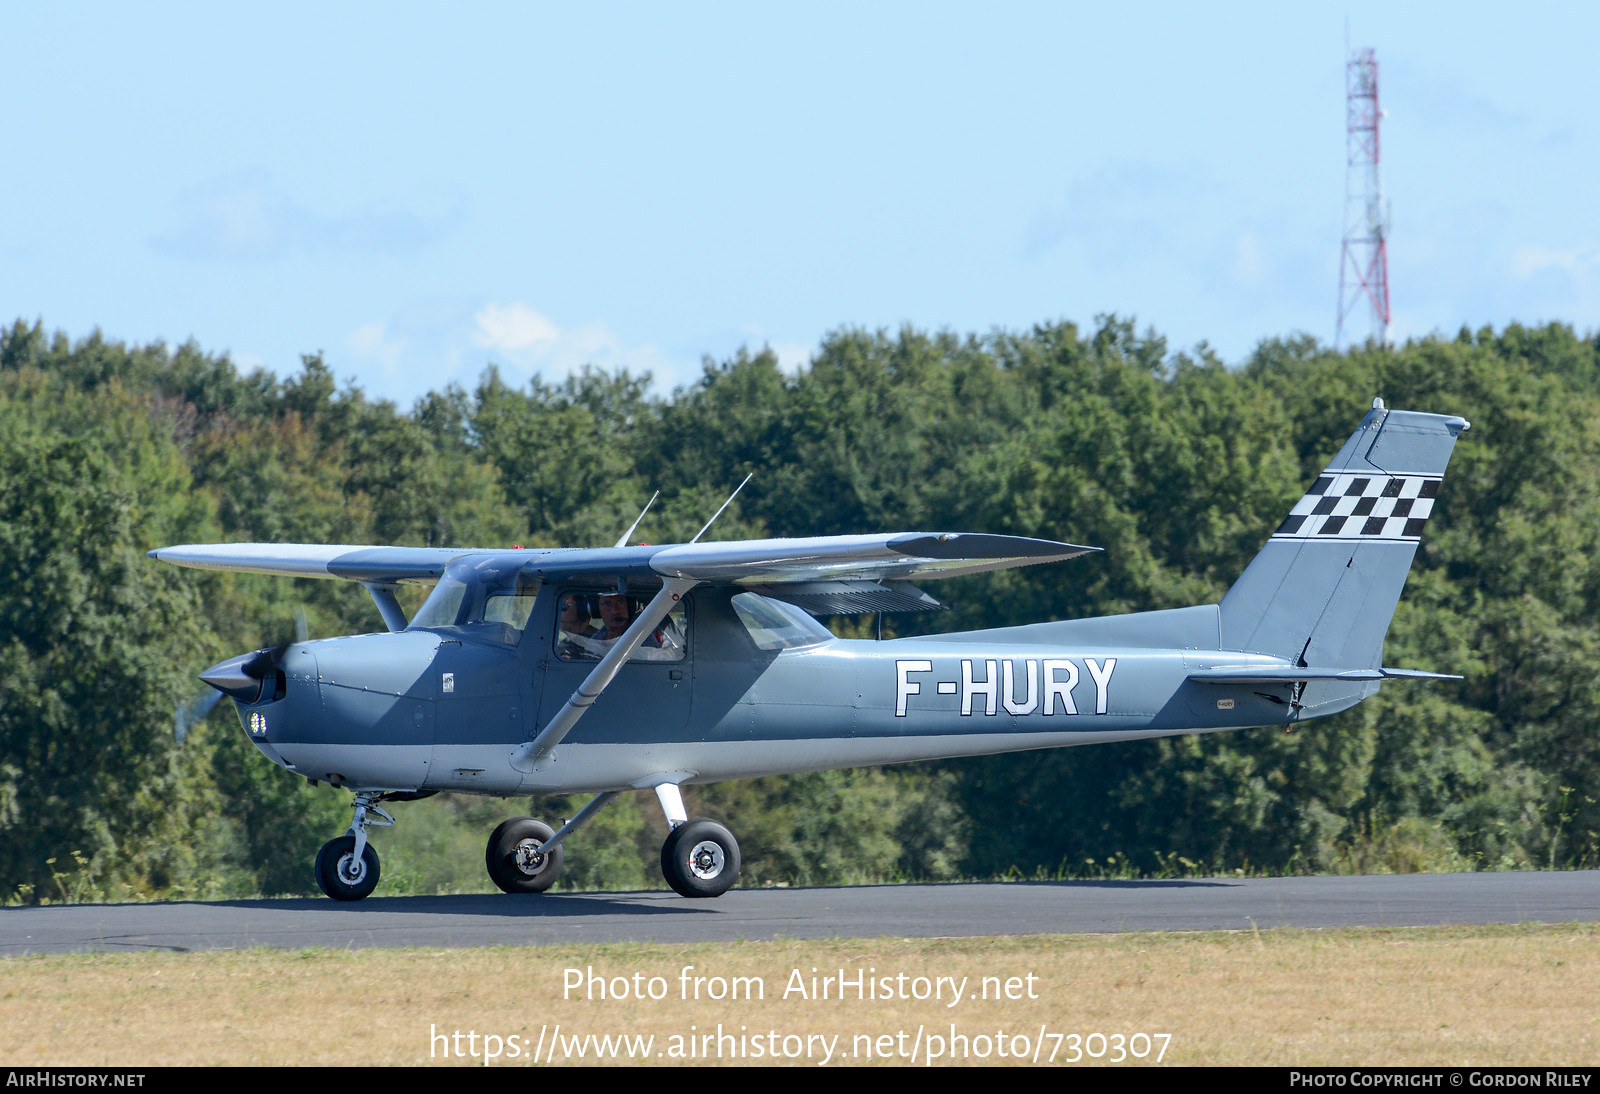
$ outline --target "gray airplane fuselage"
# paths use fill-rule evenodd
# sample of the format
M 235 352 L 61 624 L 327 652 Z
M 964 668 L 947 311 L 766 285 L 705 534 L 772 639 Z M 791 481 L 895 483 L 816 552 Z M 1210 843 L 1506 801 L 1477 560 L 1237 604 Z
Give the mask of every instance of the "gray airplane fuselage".
M 687 597 L 688 641 L 681 661 L 632 661 L 548 758 L 519 762 L 516 750 L 553 716 L 593 666 L 558 656 L 556 616 L 563 585 L 545 584 L 517 644 L 489 641 L 445 627 L 294 644 L 282 655 L 282 699 L 236 704 L 249 737 L 267 757 L 308 778 L 359 788 L 462 791 L 498 795 L 627 789 L 668 773 L 696 782 L 1084 744 L 1273 724 L 1351 706 L 1377 685 L 1317 705 L 1313 683 L 1297 698 L 1290 684 L 1213 685 L 1188 679 L 1191 673 L 1221 664 L 1282 666 L 1282 659 L 1221 650 L 1217 605 L 885 641 L 825 639 L 780 650 L 761 650 L 729 603 L 736 589 L 703 585 Z

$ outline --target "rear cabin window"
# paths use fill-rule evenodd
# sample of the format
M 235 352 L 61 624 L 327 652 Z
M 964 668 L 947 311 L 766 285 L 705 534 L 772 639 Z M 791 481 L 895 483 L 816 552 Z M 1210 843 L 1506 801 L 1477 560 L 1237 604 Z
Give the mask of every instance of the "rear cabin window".
M 590 593 L 572 592 L 561 595 L 556 636 L 556 652 L 561 659 L 572 661 L 595 661 L 604 656 L 648 603 L 651 598 L 611 593 Z M 683 602 L 679 601 L 630 656 L 629 661 L 681 661 L 685 657 L 687 645 L 687 618 Z
M 759 649 L 772 651 L 811 645 L 830 639 L 834 636 L 817 620 L 796 606 L 752 593 L 739 593 L 731 598 L 733 608 Z

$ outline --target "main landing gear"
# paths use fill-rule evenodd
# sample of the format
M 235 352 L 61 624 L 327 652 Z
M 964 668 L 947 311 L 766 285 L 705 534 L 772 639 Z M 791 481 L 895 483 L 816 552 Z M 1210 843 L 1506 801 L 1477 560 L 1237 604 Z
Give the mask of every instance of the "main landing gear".
M 692 898 L 720 896 L 735 884 L 740 868 L 740 851 L 734 836 L 727 828 L 710 820 L 697 819 L 687 821 L 671 831 L 661 850 L 661 868 L 668 885 L 682 896 Z
M 555 833 L 547 824 L 529 817 L 521 817 L 503 821 L 489 837 L 485 856 L 488 873 L 492 881 L 503 891 L 511 894 L 544 892 L 553 885 L 559 876 L 563 865 L 563 849 L 559 845 L 546 851 L 544 847 Z
M 733 834 L 722 825 L 708 819 L 688 819 L 676 784 L 664 783 L 654 787 L 672 830 L 663 845 L 660 858 L 663 875 L 669 886 L 680 895 L 693 898 L 716 897 L 727 891 L 737 880 L 741 864 L 739 846 Z M 491 880 L 506 893 L 542 893 L 553 885 L 563 866 L 563 841 L 618 795 L 608 791 L 597 796 L 557 832 L 533 818 L 514 818 L 499 825 L 489 839 L 486 851 L 486 863 Z

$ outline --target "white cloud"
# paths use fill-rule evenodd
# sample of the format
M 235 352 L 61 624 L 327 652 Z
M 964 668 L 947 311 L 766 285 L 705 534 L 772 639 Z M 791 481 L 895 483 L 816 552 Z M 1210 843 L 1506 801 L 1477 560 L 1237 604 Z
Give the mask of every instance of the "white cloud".
M 491 362 L 510 367 L 526 376 L 539 375 L 549 381 L 557 381 L 588 364 L 609 371 L 626 369 L 635 375 L 650 371 L 657 390 L 664 393 L 699 376 L 699 362 L 674 360 L 654 345 L 628 346 L 603 323 L 565 329 L 527 303 L 516 301 L 508 304 L 489 303 L 474 314 L 470 340 L 473 345 L 491 351 Z
M 475 345 L 515 356 L 523 356 L 531 352 L 536 354 L 545 352 L 560 340 L 560 331 L 549 319 L 526 304 L 515 302 L 507 306 L 490 303 L 474 316 L 476 327 L 471 339 Z
M 1063 245 L 1081 248 L 1097 268 L 1154 260 L 1169 263 L 1173 248 L 1208 244 L 1217 237 L 1215 226 L 1230 197 L 1220 184 L 1199 169 L 1180 169 L 1165 163 L 1126 160 L 1109 163 L 1068 181 L 1055 199 L 1034 211 L 1024 228 L 1021 251 L 1025 259 L 1037 261 Z
M 774 341 L 759 324 L 748 324 L 742 328 L 737 337 L 746 349 L 753 353 L 759 348 L 767 349 L 776 356 L 780 369 L 793 376 L 811 365 L 816 346 L 792 342 Z
M 407 344 L 405 338 L 391 336 L 382 322 L 371 322 L 359 327 L 345 338 L 345 345 L 357 358 L 379 364 L 387 374 L 392 374 L 398 369 Z
M 180 257 L 201 259 L 266 260 L 319 252 L 398 255 L 415 253 L 460 223 L 464 215 L 461 203 L 438 203 L 426 212 L 392 207 L 367 199 L 360 208 L 329 213 L 314 209 L 297 199 L 264 168 L 248 168 L 198 183 L 180 194 L 178 223 L 150 240 L 159 251 Z
M 1584 274 L 1600 266 L 1600 249 L 1586 242 L 1580 246 L 1564 249 L 1549 248 L 1537 245 L 1524 245 L 1516 248 L 1511 258 L 1512 271 L 1517 278 L 1525 279 L 1547 270 L 1556 270 L 1575 276 Z
M 780 367 L 785 373 L 796 374 L 810 365 L 813 353 L 813 346 L 796 343 L 768 343 L 768 346 L 778 358 Z
M 1232 266 L 1232 272 L 1236 281 L 1248 285 L 1258 284 L 1268 271 L 1268 260 L 1261 242 L 1256 233 L 1247 229 L 1236 238 Z

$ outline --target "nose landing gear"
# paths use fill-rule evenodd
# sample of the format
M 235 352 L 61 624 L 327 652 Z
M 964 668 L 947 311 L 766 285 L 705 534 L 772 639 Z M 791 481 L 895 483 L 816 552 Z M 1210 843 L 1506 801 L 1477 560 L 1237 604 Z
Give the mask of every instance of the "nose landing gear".
M 393 817 L 377 803 L 384 795 L 377 792 L 356 793 L 354 804 L 355 815 L 347 834 L 329 841 L 320 849 L 315 862 L 315 872 L 319 886 L 326 895 L 336 900 L 351 901 L 363 899 L 374 890 L 379 880 L 380 864 L 376 851 L 368 844 L 366 830 L 369 826 L 390 827 L 395 823 Z
M 316 857 L 315 870 L 318 884 L 327 896 L 339 901 L 355 901 L 366 897 L 375 889 L 380 877 L 379 857 L 371 844 L 365 844 L 360 851 L 356 850 L 356 836 L 346 835 L 330 841 L 323 846 Z

